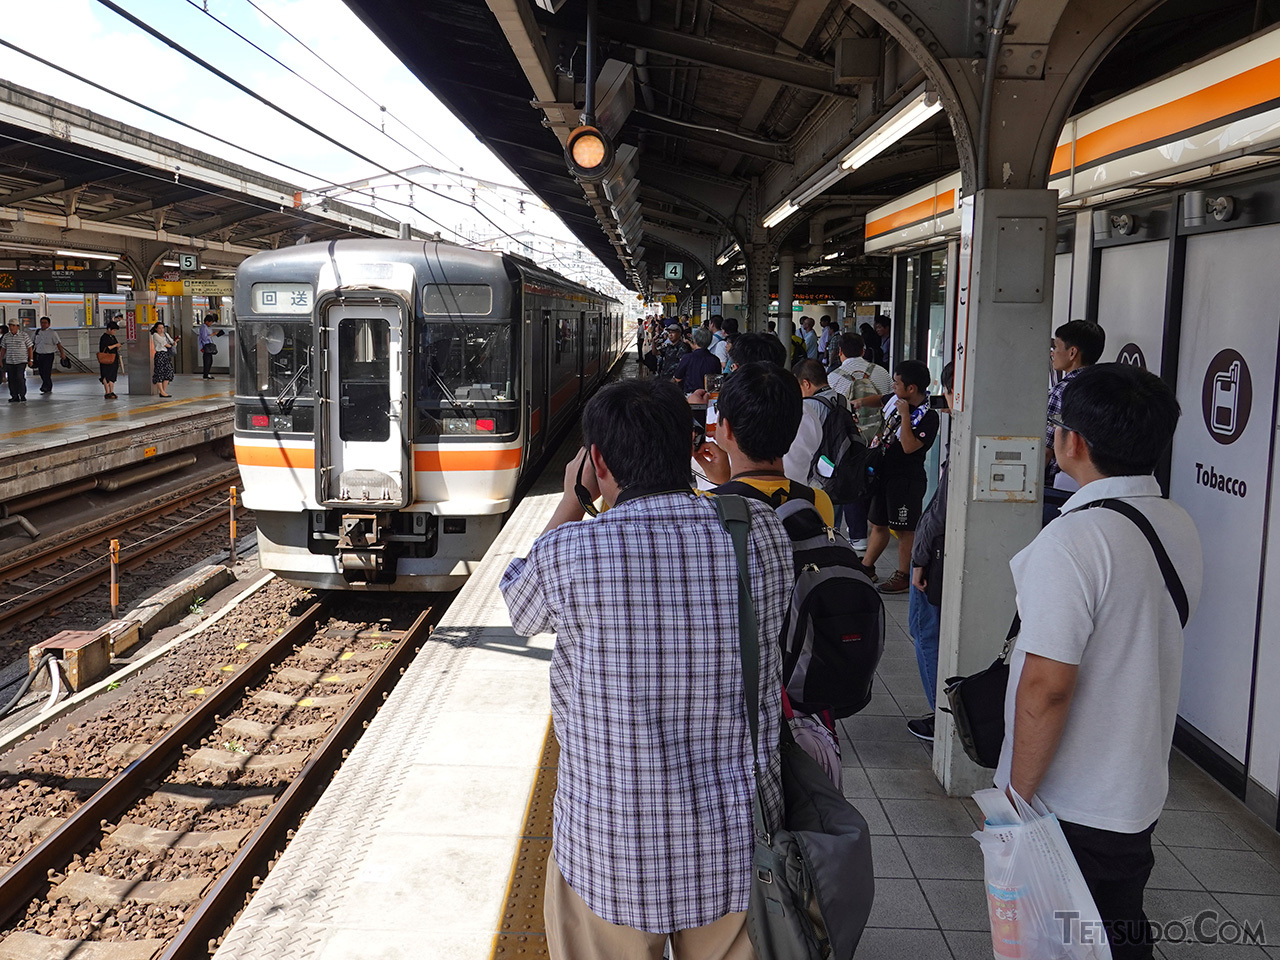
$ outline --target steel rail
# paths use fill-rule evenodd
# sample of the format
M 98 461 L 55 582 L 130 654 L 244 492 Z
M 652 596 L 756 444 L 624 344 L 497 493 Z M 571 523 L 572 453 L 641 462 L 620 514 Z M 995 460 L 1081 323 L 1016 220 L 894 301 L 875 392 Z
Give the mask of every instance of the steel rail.
M 138 513 L 123 515 L 117 520 L 112 520 L 103 527 L 81 534 L 31 553 L 25 553 L 20 560 L 0 567 L 0 581 L 6 581 L 23 575 L 59 559 L 74 550 L 81 549 L 87 544 L 109 539 L 141 522 L 145 522 L 187 505 L 201 498 L 225 489 L 228 481 L 234 477 L 234 471 L 228 471 L 225 476 L 208 482 L 191 492 L 182 494 L 166 502 L 149 507 Z
M 328 598 L 312 605 L 277 637 L 203 700 L 132 763 L 103 786 L 60 825 L 0 877 L 0 924 L 7 924 L 51 885 L 50 874 L 63 868 L 76 853 L 102 837 L 106 825 L 116 819 L 148 792 L 147 783 L 161 778 L 181 759 L 184 747 L 213 728 L 220 713 L 240 699 L 276 665 L 309 639 L 330 604 Z
M 82 574 L 62 583 L 53 591 L 34 595 L 31 599 L 6 610 L 0 611 L 0 630 L 29 622 L 47 614 L 57 607 L 88 593 L 105 582 L 109 571 L 109 561 L 103 556 L 101 562 Z M 135 568 L 187 540 L 228 521 L 225 513 L 218 510 L 205 519 L 176 531 L 141 548 L 122 554 L 120 565 L 125 569 Z M 246 514 L 245 508 L 239 507 L 236 514 L 238 520 Z
M 358 740 L 367 720 L 371 718 L 430 633 L 429 608 L 420 614 L 381 666 L 273 806 L 267 816 L 212 887 L 159 960 L 205 960 L 211 952 L 210 941 L 222 937 L 243 905 L 257 878 L 266 875 L 269 863 L 285 846 L 288 831 L 296 827 L 342 763 L 348 748 Z

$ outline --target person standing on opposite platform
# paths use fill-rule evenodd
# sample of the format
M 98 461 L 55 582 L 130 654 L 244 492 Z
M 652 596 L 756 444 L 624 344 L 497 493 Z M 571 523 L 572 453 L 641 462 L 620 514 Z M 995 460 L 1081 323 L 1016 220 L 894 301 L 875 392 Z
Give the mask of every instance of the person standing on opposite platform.
M 1180 412 L 1173 390 L 1159 378 L 1136 367 L 1111 363 L 1083 369 L 1063 390 L 1061 414 L 1054 417 L 1054 444 L 1059 467 L 1081 485 L 1059 516 L 1010 562 L 1022 624 L 1012 656 L 1005 705 L 1005 737 L 995 780 L 998 787 L 1039 799 L 1056 815 L 1105 924 L 1114 960 L 1146 960 L 1154 955 L 1143 907 L 1144 889 L 1154 864 L 1151 835 L 1167 796 L 1169 755 L 1178 708 L 1182 670 L 1183 634 L 1181 616 L 1152 546 L 1136 521 L 1111 509 L 1089 509 L 1104 500 L 1126 504 L 1144 517 L 1174 564 L 1190 617 L 1201 593 L 1203 564 L 1200 539 L 1190 515 L 1165 498 L 1152 472 L 1171 443 Z
M 759 764 L 766 819 L 777 823 L 782 803 L 778 743 L 781 715 L 781 655 L 777 643 L 760 643 L 759 752 L 754 758 L 747 723 L 739 642 L 737 593 L 717 577 L 692 577 L 655 612 L 647 588 L 655 570 L 736 570 L 733 547 L 712 499 L 697 495 L 690 487 L 691 424 L 687 404 L 674 384 L 653 380 L 626 380 L 602 387 L 582 412 L 584 450 L 566 467 L 563 498 L 527 557 L 512 560 L 500 583 L 517 634 L 557 633 L 550 667 L 552 716 L 561 750 L 545 899 L 547 946 L 553 960 L 662 957 L 667 940 L 679 960 L 748 960 L 755 957 L 746 926 L 753 843 L 752 815 L 753 763 Z M 770 506 L 748 499 L 751 522 L 748 549 L 751 590 L 762 639 L 780 635 L 793 580 L 790 540 Z M 583 521 L 584 506 L 599 495 L 612 506 L 605 513 Z
M 9 319 L 7 326 L 7 331 L 0 339 L 0 364 L 4 369 L 10 392 L 9 403 L 26 402 L 27 391 L 25 369 L 33 363 L 33 343 L 30 337 L 22 330 L 18 319 Z
M 66 354 L 58 335 L 51 327 L 51 321 L 48 316 L 40 317 L 39 328 L 34 337 L 34 360 L 42 382 L 40 393 L 52 393 L 52 373 L 55 354 L 65 360 Z
M 167 398 L 171 396 L 167 391 L 167 384 L 174 379 L 174 360 L 172 351 L 175 346 L 175 338 L 166 333 L 164 322 L 158 322 L 152 326 L 151 339 L 154 356 L 152 382 L 160 387 L 159 397 Z
M 213 331 L 213 325 L 218 317 L 212 313 L 207 313 L 199 329 L 199 346 L 202 358 L 202 379 L 214 379 L 212 372 L 213 359 L 217 352 L 217 347 L 214 341 L 214 337 L 222 337 L 226 333 L 221 330 Z
M 114 354 L 114 360 L 110 363 L 102 363 L 99 356 L 100 380 L 104 387 L 104 399 L 116 399 L 115 386 L 120 369 L 119 342 L 114 332 L 119 329 L 119 324 L 116 320 L 112 319 L 107 321 L 104 332 L 99 339 L 98 354 Z

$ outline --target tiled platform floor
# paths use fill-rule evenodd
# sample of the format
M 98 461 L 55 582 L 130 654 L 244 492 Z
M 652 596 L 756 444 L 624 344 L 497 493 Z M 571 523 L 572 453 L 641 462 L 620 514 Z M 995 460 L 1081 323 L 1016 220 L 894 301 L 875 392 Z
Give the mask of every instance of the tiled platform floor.
M 975 802 L 947 798 L 931 772 L 929 747 L 908 733 L 905 721 L 928 711 L 908 630 L 906 594 L 885 598 L 889 630 L 872 702 L 861 714 L 845 720 L 842 742 L 844 790 L 867 819 L 872 833 L 877 887 L 875 906 L 858 952 L 858 960 L 990 960 L 992 953 L 978 844 L 969 836 L 983 821 Z M 1155 833 L 1156 866 L 1147 889 L 1146 910 L 1151 921 L 1161 923 L 1195 917 L 1203 911 L 1216 911 L 1221 919 L 1264 925 L 1266 947 L 1201 943 L 1159 944 L 1156 955 L 1171 960 L 1280 958 L 1280 837 L 1195 765 L 1176 752 L 1172 760 L 1169 799 Z M 882 577 L 891 571 L 891 560 L 880 562 Z

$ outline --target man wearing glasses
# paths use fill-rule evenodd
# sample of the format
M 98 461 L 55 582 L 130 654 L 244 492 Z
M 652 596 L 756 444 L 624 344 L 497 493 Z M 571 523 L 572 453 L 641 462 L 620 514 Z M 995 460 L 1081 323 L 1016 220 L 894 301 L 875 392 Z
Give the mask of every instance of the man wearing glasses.
M 687 402 L 672 382 L 644 379 L 609 384 L 587 404 L 581 421 L 585 448 L 566 466 L 563 497 L 527 557 L 512 560 L 500 583 L 517 634 L 557 633 L 550 671 L 553 722 L 561 749 L 545 900 L 547 948 L 554 959 L 661 956 L 668 940 L 674 956 L 694 960 L 744 960 L 754 957 L 745 922 L 751 877 L 753 760 L 759 763 L 766 816 L 775 823 L 781 806 L 777 743 L 781 711 L 781 659 L 778 644 L 761 643 L 759 756 L 753 758 L 747 726 L 739 645 L 737 595 L 718 573 L 737 568 L 731 541 L 719 522 L 715 502 L 691 490 L 690 458 L 695 440 Z M 769 505 L 747 500 L 751 516 L 748 566 L 760 637 L 779 637 L 793 582 L 790 539 Z M 646 588 L 656 575 L 687 577 L 655 607 Z M 610 509 L 586 521 L 583 512 L 601 495 Z
M 1183 624 L 1195 608 L 1201 588 L 1203 562 L 1199 536 L 1187 511 L 1163 497 L 1153 469 L 1172 441 L 1180 410 L 1172 389 L 1155 375 L 1133 366 L 1111 363 L 1081 369 L 1063 389 L 1061 409 L 1050 416 L 1057 463 L 1079 486 L 1056 519 L 1010 562 L 1022 625 L 1011 660 L 1005 707 L 1005 739 L 994 782 L 1028 800 L 1036 795 L 1059 820 L 1105 924 L 1114 960 L 1145 960 L 1153 955 L 1143 908 L 1144 889 L 1154 864 L 1152 833 L 1167 796 L 1169 755 L 1178 706 L 1182 670 Z M 1174 559 L 1171 578 L 1162 567 L 1159 551 Z

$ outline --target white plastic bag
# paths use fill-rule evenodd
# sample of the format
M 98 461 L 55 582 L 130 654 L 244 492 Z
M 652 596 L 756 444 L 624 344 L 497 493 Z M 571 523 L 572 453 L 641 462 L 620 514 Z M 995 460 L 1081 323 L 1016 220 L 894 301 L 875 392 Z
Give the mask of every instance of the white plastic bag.
M 1111 952 L 1099 914 L 1056 817 L 1034 798 L 1029 804 L 1015 793 L 1012 804 L 1002 790 L 990 789 L 973 794 L 987 819 L 983 830 L 972 834 L 982 847 L 995 960 L 1111 960 Z

